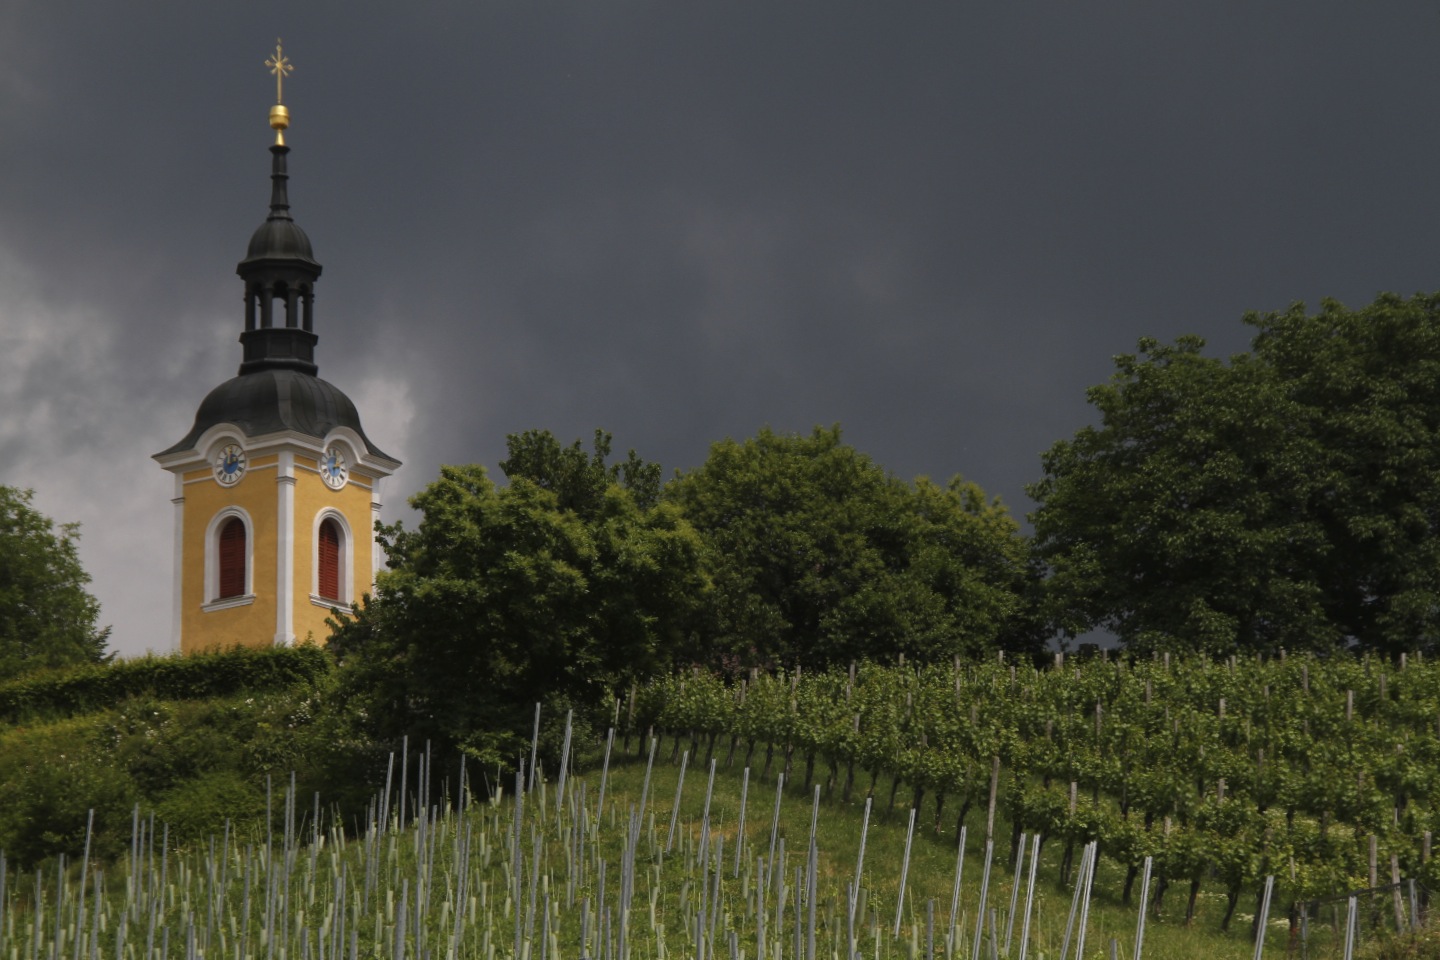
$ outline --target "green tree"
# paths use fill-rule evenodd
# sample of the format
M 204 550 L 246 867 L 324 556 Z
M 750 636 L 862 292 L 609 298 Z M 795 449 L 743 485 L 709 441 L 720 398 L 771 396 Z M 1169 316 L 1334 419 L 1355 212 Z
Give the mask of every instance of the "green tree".
M 780 435 L 766 429 L 743 443 L 727 440 L 714 444 L 704 466 L 669 483 L 665 492 L 706 539 L 708 562 L 715 584 L 706 649 L 696 652 L 718 663 L 822 666 L 862 659 L 889 659 L 900 653 L 918 659 L 935 659 L 1005 647 L 1027 650 L 1035 640 L 1026 614 L 1027 548 L 1013 519 L 998 501 L 988 501 L 976 485 L 957 479 L 942 487 L 922 478 L 913 485 L 899 481 L 841 439 L 840 428 L 817 428 L 810 436 Z
M 1028 490 L 1039 506 L 1032 516 L 1037 553 L 1047 566 L 1046 609 L 1052 624 L 1071 635 L 1101 626 L 1138 650 L 1177 648 L 1221 654 L 1239 650 L 1332 649 L 1352 644 L 1385 652 L 1433 646 L 1440 635 L 1440 340 L 1440 296 L 1384 297 L 1355 312 L 1330 300 L 1312 315 L 1302 307 L 1244 318 L 1257 332 L 1250 351 L 1224 361 L 1202 355 L 1203 341 L 1189 336 L 1169 346 L 1143 339 L 1138 353 L 1119 357 L 1113 379 L 1088 393 L 1102 421 L 1053 446 L 1044 456 L 1044 478 Z
M 562 506 L 562 490 L 546 489 L 514 469 L 529 440 L 512 437 L 510 486 L 496 487 L 480 466 L 443 467 L 440 478 L 410 501 L 424 516 L 415 531 L 396 525 L 379 529 L 391 567 L 378 578 L 377 595 L 338 627 L 330 645 L 340 655 L 351 692 L 367 698 L 365 710 L 374 734 L 434 737 L 489 762 L 510 763 L 529 738 L 535 702 L 549 703 L 548 715 L 603 708 L 617 685 L 667 668 L 678 649 L 687 642 L 707 586 L 700 564 L 701 541 L 672 505 L 643 509 L 626 489 L 612 482 L 584 500 L 584 513 Z
M 610 455 L 612 436 L 598 428 L 594 435 L 592 455 L 585 454 L 578 439 L 564 448 L 549 430 L 533 430 L 507 435 L 507 459 L 499 463 L 509 479 L 523 478 L 556 495 L 559 508 L 590 516 L 599 508 L 609 487 L 616 484 L 627 490 L 642 509 L 649 509 L 658 502 L 662 472 L 659 464 L 642 460 L 632 448 L 624 462 L 607 465 L 606 458 Z
M 0 485 L 0 680 L 31 670 L 82 663 L 101 663 L 111 659 L 106 650 L 109 628 L 97 629 L 99 604 L 86 588 L 91 579 L 81 565 L 77 551 L 78 524 L 63 524 L 57 528 L 53 521 L 32 507 L 33 492 Z

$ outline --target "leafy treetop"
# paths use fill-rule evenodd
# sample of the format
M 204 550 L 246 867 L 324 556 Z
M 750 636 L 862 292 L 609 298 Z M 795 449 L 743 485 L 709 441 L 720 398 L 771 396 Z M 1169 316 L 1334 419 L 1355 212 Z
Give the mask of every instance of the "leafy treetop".
M 0 485 L 0 679 L 9 678 L 31 670 L 85 663 L 103 663 L 111 659 L 106 649 L 109 628 L 98 629 L 99 603 L 85 588 L 91 579 L 80 563 L 77 547 L 78 524 L 59 525 L 32 507 L 33 492 Z
M 1286 311 L 1245 317 L 1257 331 L 1251 350 L 1224 361 L 1202 355 L 1203 341 L 1189 336 L 1169 345 L 1143 339 L 1137 354 L 1118 356 L 1115 376 L 1088 394 L 1102 421 L 1053 446 L 1044 456 L 1044 478 L 1028 490 L 1039 506 L 1032 516 L 1037 553 L 1049 569 L 1045 606 L 1050 622 L 1070 634 L 1104 626 L 1136 650 L 1175 648 L 1222 654 L 1236 650 L 1331 649 L 1353 645 L 1386 652 L 1433 647 L 1440 636 L 1440 417 L 1440 294 L 1402 298 L 1386 294 L 1359 311 L 1328 300 L 1312 315 L 1299 304 Z
M 714 583 L 706 653 L 712 661 L 737 666 L 776 664 L 818 666 L 861 659 L 888 660 L 899 654 L 930 660 L 983 652 L 996 646 L 1029 647 L 1034 640 L 1025 611 L 1028 574 L 1026 544 L 1005 508 L 959 477 L 943 487 L 922 478 L 913 485 L 898 480 L 842 440 L 838 426 L 802 436 L 777 434 L 767 428 L 748 441 L 715 443 L 704 466 L 669 483 L 665 493 L 704 537 Z
M 423 517 L 414 531 L 397 524 L 378 528 L 391 567 L 378 578 L 376 596 L 337 626 L 331 645 L 348 668 L 345 673 L 375 735 L 432 738 L 490 763 L 511 763 L 529 739 L 534 704 L 544 701 L 546 717 L 564 716 L 567 707 L 576 707 L 581 724 L 607 705 L 611 689 L 667 667 L 685 642 L 708 586 L 700 567 L 700 540 L 674 507 L 662 504 L 645 510 L 628 489 L 613 481 L 603 459 L 609 440 L 597 438 L 596 459 L 590 460 L 575 447 L 563 451 L 548 433 L 511 437 L 508 487 L 496 487 L 481 466 L 444 467 L 439 478 L 410 501 Z M 636 467 L 632 476 L 648 476 L 647 468 Z
M 639 507 L 649 509 L 658 501 L 661 476 L 660 464 L 641 460 L 632 448 L 623 462 L 607 465 L 606 460 L 611 451 L 611 434 L 597 428 L 593 441 L 593 453 L 587 457 L 578 438 L 570 447 L 563 447 L 549 430 L 532 430 L 506 436 L 508 457 L 499 464 L 509 479 L 523 478 L 556 495 L 559 508 L 591 516 L 599 507 L 609 486 L 617 484 L 629 492 Z

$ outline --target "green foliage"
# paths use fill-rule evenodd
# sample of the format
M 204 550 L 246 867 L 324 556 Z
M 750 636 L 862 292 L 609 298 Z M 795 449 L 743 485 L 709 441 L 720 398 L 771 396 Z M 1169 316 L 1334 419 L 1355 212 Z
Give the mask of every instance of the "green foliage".
M 687 642 L 707 586 L 700 564 L 701 542 L 673 506 L 662 504 L 647 510 L 621 484 L 609 483 L 597 493 L 586 485 L 599 474 L 585 474 L 579 495 L 569 473 L 546 489 L 515 466 L 542 444 L 534 434 L 512 439 L 511 485 L 498 489 L 479 466 L 443 468 L 439 479 L 410 501 L 424 516 L 414 532 L 397 525 L 380 530 L 391 569 L 380 575 L 376 597 L 339 625 L 330 645 L 345 663 L 345 679 L 364 728 L 382 739 L 407 734 L 460 748 L 488 763 L 510 763 L 528 747 L 535 702 L 545 703 L 547 717 L 606 708 L 613 688 L 664 669 Z M 590 465 L 610 477 L 598 459 Z
M 63 524 L 57 529 L 52 520 L 32 508 L 33 492 L 0 485 L 0 678 L 12 677 L 29 670 L 80 663 L 100 663 L 110 659 L 105 650 L 110 628 L 98 629 L 99 604 L 86 588 L 91 579 L 81 566 L 77 550 L 78 524 Z
M 23 866 L 63 852 L 73 858 L 82 853 L 89 810 L 94 810 L 94 855 L 106 859 L 119 853 L 127 844 L 135 806 L 169 824 L 172 845 L 205 839 L 229 818 L 237 829 L 263 825 L 266 779 L 271 777 L 278 791 L 293 775 L 304 797 L 318 790 L 344 814 L 360 813 L 377 776 L 383 777 L 384 757 L 349 736 L 344 701 L 333 692 L 333 677 L 324 672 L 314 680 L 279 689 L 253 689 L 227 697 L 169 701 L 145 692 L 97 712 L 28 726 L 0 729 L 0 849 Z
M 72 856 L 83 852 L 89 813 L 94 809 L 95 823 L 92 850 L 99 857 L 115 857 L 124 847 L 133 807 L 142 795 L 126 770 L 109 762 L 93 721 L 78 718 L 34 729 L 9 731 L 0 740 L 0 847 L 10 859 L 27 865 L 64 851 Z
M 149 657 L 31 674 L 0 684 L 0 720 L 16 721 L 32 717 L 72 715 L 107 708 L 133 697 L 148 695 L 164 700 L 197 699 L 229 695 L 242 691 L 272 690 L 299 684 L 315 685 L 333 669 L 333 660 L 324 650 L 311 644 L 294 647 L 243 648 L 184 656 Z
M 179 840 L 200 839 L 223 827 L 224 817 L 255 822 L 263 811 L 263 788 L 268 777 L 278 790 L 294 775 L 303 797 L 319 790 L 343 811 L 360 811 L 378 775 L 383 777 L 384 758 L 364 743 L 348 737 L 343 697 L 331 676 L 317 683 L 196 701 L 164 701 L 149 697 L 136 698 L 92 717 L 95 741 L 106 753 L 105 763 L 121 768 L 133 781 L 147 808 L 152 806 L 167 820 L 173 813 L 172 832 Z M 206 808 L 217 814 L 207 822 L 202 814 Z M 228 792 L 225 784 L 248 784 Z M 192 823 L 198 832 L 187 832 Z
M 1044 457 L 1045 477 L 1028 491 L 1041 504 L 1033 515 L 1037 553 L 1050 568 L 1046 606 L 1052 624 L 1071 635 L 1102 626 L 1138 650 L 1170 648 L 1222 654 L 1233 650 L 1332 649 L 1349 644 L 1389 652 L 1434 646 L 1440 632 L 1440 511 L 1440 298 L 1432 295 L 1406 300 L 1387 295 L 1357 312 L 1329 300 L 1312 316 L 1298 305 L 1285 312 L 1245 317 L 1257 330 L 1251 352 L 1223 361 L 1201 355 L 1203 342 L 1191 336 L 1168 346 L 1144 339 L 1137 354 L 1120 356 L 1112 381 L 1089 391 L 1102 423 L 1052 447 Z
M 897 668 L 863 664 L 855 671 L 760 674 L 726 685 L 715 675 L 686 671 L 637 691 L 636 733 L 651 728 L 671 735 L 737 737 L 751 757 L 757 743 L 773 743 L 786 758 L 787 781 L 827 759 L 846 802 L 856 769 L 910 785 L 917 808 L 923 795 L 933 797 L 937 828 L 947 799 L 961 817 L 988 804 L 992 765 L 998 758 L 997 811 L 1014 828 L 1077 844 L 1097 840 L 1102 855 L 1130 870 L 1152 855 L 1156 876 L 1175 884 L 1196 880 L 1233 894 L 1256 889 L 1267 875 L 1277 876 L 1276 902 L 1311 900 L 1367 885 L 1368 845 L 1373 835 L 1382 865 L 1395 855 L 1403 875 L 1433 885 L 1439 866 L 1423 857 L 1424 836 L 1440 822 L 1440 802 L 1432 786 L 1440 776 L 1440 662 L 1410 660 L 1399 668 L 1380 659 L 1306 656 L 1264 661 L 1248 658 L 1221 665 L 1202 657 L 1128 662 L 1092 661 L 1078 667 L 1044 670 L 997 661 Z
M 714 444 L 705 465 L 667 485 L 666 493 L 707 540 L 707 560 L 716 583 L 706 649 L 698 651 L 713 663 L 822 665 L 904 654 L 927 661 L 980 653 L 997 647 L 1031 649 L 1036 639 L 1026 614 L 1027 548 L 1013 519 L 998 501 L 987 501 L 978 487 L 957 478 L 944 488 L 923 478 L 910 486 L 887 474 L 870 459 L 843 442 L 837 427 L 805 436 L 776 434 L 768 429 L 742 444 L 729 440 Z
M 624 462 L 611 465 L 605 464 L 611 450 L 611 434 L 597 428 L 594 435 L 592 456 L 586 456 L 578 439 L 569 447 L 562 447 L 550 431 L 531 430 L 507 436 L 508 458 L 499 464 L 509 479 L 524 479 L 555 494 L 560 509 L 574 511 L 583 516 L 591 516 L 601 508 L 608 488 L 617 484 L 628 491 L 641 509 L 649 509 L 658 502 L 662 469 L 659 464 L 642 460 L 632 448 Z
M 173 834 L 180 838 L 200 839 L 211 835 L 227 821 L 241 825 L 263 822 L 266 809 L 266 798 L 263 790 L 256 786 L 255 778 L 245 776 L 233 769 L 222 769 L 201 774 L 193 778 L 179 781 L 172 788 L 161 795 L 155 807 L 157 819 L 169 826 Z
M 1440 929 L 1432 924 L 1418 931 L 1402 934 L 1376 942 L 1362 945 L 1355 953 L 1357 960 L 1434 960 L 1440 956 Z

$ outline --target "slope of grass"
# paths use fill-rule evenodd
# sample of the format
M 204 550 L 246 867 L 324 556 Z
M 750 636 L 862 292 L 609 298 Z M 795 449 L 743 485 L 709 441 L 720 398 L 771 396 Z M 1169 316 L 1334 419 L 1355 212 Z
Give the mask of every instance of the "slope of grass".
M 888 783 L 872 801 L 862 880 L 869 915 L 864 924 L 871 941 L 862 952 L 874 955 L 874 930 L 880 929 L 882 955 L 903 956 L 913 943 L 923 954 L 931 915 L 937 943 L 945 938 L 957 859 L 953 820 L 937 833 L 930 809 L 919 813 L 911 847 L 899 941 L 892 940 L 909 823 L 909 809 L 885 810 Z M 1225 903 L 1222 896 L 1201 897 L 1193 925 L 1182 925 L 1183 903 L 1176 895 L 1169 900 L 1167 915 L 1147 918 L 1144 956 L 1172 958 L 1247 958 L 1253 956 L 1249 917 L 1241 915 L 1227 934 L 1218 930 Z M 750 776 L 743 834 L 738 821 L 744 772 L 717 767 L 710 812 L 711 828 L 724 838 L 731 870 L 736 837 L 742 835 L 746 859 L 768 855 L 776 792 L 774 771 L 763 784 L 756 769 Z M 847 803 L 822 795 L 816 817 L 816 842 L 820 852 L 820 893 L 833 904 L 854 878 L 866 802 L 861 790 Z M 1101 857 L 1094 884 L 1084 955 L 1108 957 L 1112 938 L 1121 957 L 1133 956 L 1138 906 L 1120 902 L 1125 872 Z M 1051 843 L 1043 848 L 1036 881 L 1029 957 L 1059 957 L 1063 945 L 1074 889 L 1058 883 L 1063 846 Z M 970 812 L 957 919 L 963 957 L 973 944 L 985 855 L 985 810 Z M 998 935 L 1004 941 L 1013 885 L 1009 825 L 999 819 L 995 828 L 995 850 L 986 910 L 995 909 Z M 815 798 L 796 783 L 783 791 L 777 833 L 790 850 L 806 845 Z M 686 767 L 680 810 L 681 834 L 692 839 L 699 835 L 709 770 L 703 761 Z M 659 828 L 667 829 L 680 772 L 678 766 L 657 760 L 651 778 L 649 807 Z M 611 772 L 607 805 L 637 803 L 644 783 L 645 763 L 630 757 Z M 1283 954 L 1289 936 L 1282 906 L 1273 908 L 1265 955 Z M 1017 957 L 1029 867 L 1022 864 L 1011 955 Z
M 35 876 L 0 867 L 0 957 L 78 956 L 141 960 L 172 956 L 230 958 L 463 958 L 545 960 L 582 956 L 596 960 L 840 960 L 850 955 L 867 960 L 959 960 L 972 957 L 983 867 L 983 817 L 973 815 L 957 912 L 949 911 L 957 850 L 952 836 L 917 827 L 905 869 L 909 811 L 874 811 L 866 828 L 863 801 L 840 804 L 797 789 L 777 794 L 775 778 L 717 769 L 712 787 L 705 762 L 680 767 L 616 756 L 608 771 L 593 769 L 560 785 L 542 781 L 517 804 L 508 792 L 457 813 L 445 800 L 418 793 L 415 767 L 395 774 L 362 820 L 342 826 L 317 799 L 293 789 L 275 797 L 273 831 L 241 835 L 227 823 L 215 823 L 213 838 L 172 847 L 160 822 L 138 815 L 120 855 L 107 864 L 50 862 Z M 1239 958 L 1253 955 L 1242 923 L 1229 935 L 1217 931 L 1218 904 L 1205 903 L 1193 928 L 1178 927 L 1165 918 L 1150 920 L 1143 955 L 1148 958 Z M 1101 865 L 1087 924 L 1084 958 L 1132 957 L 1136 912 L 1117 901 L 1121 878 Z M 1073 894 L 1056 883 L 1058 849 L 1042 855 L 1027 957 L 1051 960 L 1061 955 Z M 1008 848 L 996 854 L 987 898 L 1002 945 L 1009 925 L 1012 884 Z M 1267 941 L 1265 955 L 1278 956 L 1286 949 L 1285 930 L 1277 926 Z M 867 847 L 853 914 L 850 905 L 862 833 Z M 795 895 L 809 884 L 812 817 L 815 847 L 813 897 Z M 991 956 L 988 908 L 980 956 Z M 1020 922 L 1015 923 L 1008 955 L 1019 956 Z

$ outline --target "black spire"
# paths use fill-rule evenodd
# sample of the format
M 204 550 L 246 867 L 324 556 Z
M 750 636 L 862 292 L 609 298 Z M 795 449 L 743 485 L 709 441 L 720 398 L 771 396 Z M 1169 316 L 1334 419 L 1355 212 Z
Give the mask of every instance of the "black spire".
M 269 215 L 251 237 L 246 257 L 237 265 L 237 273 L 245 282 L 245 329 L 239 338 L 245 349 L 240 374 L 273 369 L 289 369 L 312 375 L 318 371 L 313 357 L 317 337 L 313 330 L 313 285 L 323 269 L 313 257 L 310 241 L 303 230 L 294 223 L 289 211 L 286 158 L 290 148 L 282 143 L 272 144 L 272 194 Z

